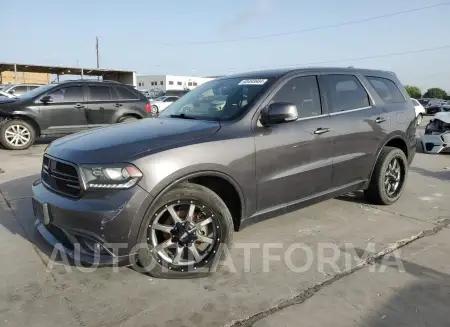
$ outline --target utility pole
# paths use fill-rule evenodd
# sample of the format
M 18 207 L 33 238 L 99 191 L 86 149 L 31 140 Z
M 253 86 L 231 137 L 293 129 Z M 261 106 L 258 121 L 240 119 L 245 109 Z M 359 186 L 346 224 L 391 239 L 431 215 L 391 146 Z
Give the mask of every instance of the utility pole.
M 99 44 L 98 37 L 96 37 L 96 54 L 97 64 L 97 68 L 99 68 Z
M 96 56 L 97 64 L 97 68 L 99 68 L 99 45 L 98 36 L 96 36 Z M 99 75 L 97 78 L 98 82 L 100 79 Z

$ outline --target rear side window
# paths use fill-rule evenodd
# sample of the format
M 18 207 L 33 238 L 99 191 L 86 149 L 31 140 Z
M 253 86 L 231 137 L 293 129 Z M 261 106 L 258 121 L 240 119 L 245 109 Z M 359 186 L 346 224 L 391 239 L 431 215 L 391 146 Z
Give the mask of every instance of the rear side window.
M 295 78 L 287 82 L 276 94 L 270 103 L 281 102 L 293 103 L 297 107 L 299 118 L 303 118 L 321 115 L 322 111 L 321 110 L 320 95 L 316 76 L 306 76 Z
M 374 88 L 379 96 L 384 102 L 389 104 L 392 103 L 400 103 L 405 102 L 405 99 L 401 92 L 395 83 L 389 79 L 377 77 L 366 76 L 366 77 Z
M 338 74 L 340 75 L 325 75 L 321 77 L 328 103 L 329 112 L 332 113 L 368 107 L 370 106 L 370 102 L 368 94 L 356 76 L 352 75 Z
M 125 87 L 119 86 L 115 88 L 116 89 L 119 96 L 119 99 L 124 100 L 137 100 L 140 98 L 135 93 Z M 116 99 L 117 97 L 114 93 L 114 98 Z
M 106 101 L 111 100 L 111 96 L 110 87 L 101 85 L 99 86 L 89 86 L 90 96 L 90 100 L 93 101 Z

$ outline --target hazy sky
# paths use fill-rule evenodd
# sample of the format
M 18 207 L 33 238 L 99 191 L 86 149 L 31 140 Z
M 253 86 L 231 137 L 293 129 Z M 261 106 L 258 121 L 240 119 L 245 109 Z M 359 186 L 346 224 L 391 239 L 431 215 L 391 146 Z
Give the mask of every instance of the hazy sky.
M 92 67 L 96 66 L 95 37 L 100 36 L 100 67 L 136 70 L 139 75 L 145 74 L 210 75 L 223 74 L 267 67 L 317 65 L 349 66 L 387 69 L 395 71 L 404 83 L 416 84 L 421 87 L 440 86 L 450 92 L 450 48 L 374 59 L 352 60 L 347 59 L 419 50 L 450 45 L 450 5 L 438 7 L 356 24 L 274 37 L 249 40 L 241 39 L 260 35 L 281 33 L 338 24 L 446 2 L 442 0 L 206 0 L 171 0 L 161 1 L 129 0 L 125 1 L 111 0 L 16 0 L 1 2 L 0 10 L 3 39 L 0 45 L 0 61 L 25 63 Z M 219 43 L 230 38 L 238 41 Z

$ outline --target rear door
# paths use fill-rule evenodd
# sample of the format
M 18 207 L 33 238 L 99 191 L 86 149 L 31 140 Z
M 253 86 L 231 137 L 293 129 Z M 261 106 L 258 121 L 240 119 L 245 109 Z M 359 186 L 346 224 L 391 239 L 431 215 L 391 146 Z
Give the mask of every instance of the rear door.
M 117 102 L 117 100 L 113 99 L 113 93 L 114 91 L 110 85 L 93 84 L 88 86 L 87 113 L 87 117 L 88 123 L 91 128 L 95 127 L 99 127 L 111 124 L 114 113 L 120 106 Z
M 295 77 L 285 82 L 279 88 L 271 99 L 269 103 L 284 102 L 295 104 L 298 110 L 299 117 L 297 121 L 267 126 L 262 126 L 259 122 L 255 129 L 257 196 L 258 211 L 263 211 L 284 204 L 292 204 L 325 191 L 329 189 L 331 180 L 332 168 L 331 154 L 332 150 L 332 139 L 326 131 L 330 124 L 330 118 L 322 109 L 317 79 L 315 75 Z
M 149 100 L 137 94 L 125 86 L 119 85 L 115 85 L 113 88 L 113 94 L 112 94 L 114 102 L 115 110 L 112 115 L 107 118 L 113 123 L 117 122 L 119 118 L 125 115 L 133 114 L 141 117 L 145 117 L 149 114 L 146 111 L 146 106 L 149 102 Z
M 370 96 L 363 79 L 355 74 L 337 74 L 322 74 L 319 79 L 321 88 L 330 117 L 330 134 L 333 138 L 333 149 L 332 153 L 333 163 L 333 171 L 331 183 L 331 188 L 339 188 L 356 184 L 365 180 L 373 167 L 380 144 L 385 137 L 388 126 L 387 117 L 382 105 L 378 107 Z
M 87 122 L 85 109 L 84 92 L 82 84 L 78 85 L 72 85 L 59 88 L 43 95 L 41 97 L 48 95 L 52 97 L 52 102 L 44 104 L 38 98 L 40 116 L 41 116 L 42 133 L 52 135 L 63 135 L 72 133 L 87 128 Z

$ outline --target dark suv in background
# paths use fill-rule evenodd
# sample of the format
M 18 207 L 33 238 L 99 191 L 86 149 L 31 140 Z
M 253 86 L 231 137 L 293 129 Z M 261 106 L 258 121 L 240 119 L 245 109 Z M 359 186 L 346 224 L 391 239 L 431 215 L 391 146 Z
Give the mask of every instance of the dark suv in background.
M 382 71 L 344 68 L 307 69 L 264 71 L 223 77 L 203 84 L 176 101 L 156 118 L 96 130 L 71 136 L 52 142 L 44 155 L 41 178 L 33 184 L 33 202 L 39 232 L 52 244 L 65 243 L 68 255 L 74 255 L 73 244 L 81 244 L 81 259 L 88 262 L 108 263 L 135 258 L 154 276 L 171 277 L 199 276 L 198 271 L 209 273 L 222 246 L 231 244 L 233 232 L 249 224 L 353 191 L 364 190 L 367 200 L 379 204 L 391 204 L 398 200 L 404 188 L 409 166 L 415 154 L 416 115 L 411 100 L 394 73 Z
M 16 150 L 29 148 L 35 141 L 36 137 L 58 137 L 88 129 L 105 126 L 116 123 L 127 122 L 151 116 L 151 107 L 148 99 L 141 93 L 131 86 L 112 81 L 75 80 L 49 84 L 34 89 L 24 94 L 19 98 L 0 100 L 0 142 L 5 148 Z

